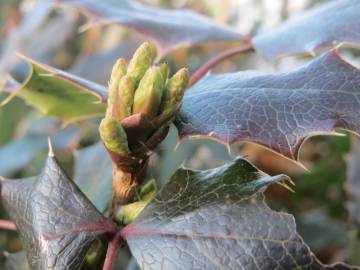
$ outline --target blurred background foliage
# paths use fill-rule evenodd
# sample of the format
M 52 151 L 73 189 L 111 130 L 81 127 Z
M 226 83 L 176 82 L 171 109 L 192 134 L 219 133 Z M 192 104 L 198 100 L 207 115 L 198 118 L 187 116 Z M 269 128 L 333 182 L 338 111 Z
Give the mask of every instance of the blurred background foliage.
M 328 263 L 342 261 L 360 265 L 360 241 L 360 152 L 359 141 L 354 135 L 347 133 L 343 136 L 318 136 L 308 139 L 301 149 L 301 166 L 257 145 L 245 143 L 237 143 L 228 148 L 213 140 L 206 139 L 178 141 L 177 131 L 173 126 L 167 139 L 162 143 L 151 160 L 150 176 L 155 178 L 161 187 L 180 165 L 198 169 L 216 167 L 239 155 L 245 156 L 270 175 L 285 173 L 292 177 L 296 185 L 292 193 L 278 185 L 273 185 L 266 191 L 267 201 L 272 208 L 293 214 L 296 219 L 299 233 L 323 262 Z M 102 84 L 107 84 L 112 65 L 118 57 L 128 58 L 144 39 L 139 35 L 114 24 L 86 29 L 86 18 L 75 9 L 65 8 L 51 9 L 45 6 L 39 8 L 36 0 L 0 0 L 0 75 L 8 69 L 17 80 L 25 79 L 29 68 L 11 53 L 16 51 L 35 59 Z M 44 117 L 29 107 L 16 97 L 0 109 L 0 176 L 15 178 L 37 175 L 41 169 L 47 153 L 47 136 L 52 138 L 58 157 L 67 171 L 102 212 L 106 208 L 108 201 L 98 197 L 99 190 L 110 195 L 111 165 L 101 145 L 97 144 L 99 140 L 97 129 L 99 119 L 84 121 L 66 126 L 56 119 Z M 292 16 L 321 2 L 317 0 L 277 0 L 273 1 L 259 0 L 143 0 L 145 4 L 165 8 L 188 8 L 211 17 L 218 22 L 229 24 L 243 34 L 255 33 L 261 29 L 275 26 L 288 17 Z M 212 72 L 230 72 L 249 69 L 255 69 L 269 72 L 290 70 L 308 60 L 304 57 L 290 57 L 271 64 L 255 54 L 238 56 L 219 64 Z M 173 70 L 186 65 L 192 72 L 214 55 L 226 47 L 209 45 L 176 50 L 162 59 L 170 64 Z M 8 254 L 22 250 L 16 233 L 0 230 L 0 269 L 11 269 L 11 261 L 18 258 Z M 122 265 L 129 260 L 128 269 L 136 269 L 136 264 L 130 260 L 129 252 L 125 250 L 119 257 Z M 344 51 L 343 55 L 353 63 L 359 63 L 360 57 L 352 51 Z M 78 167 L 89 168 L 85 175 L 79 173 Z M 0 209 L 0 219 L 8 219 L 4 211 Z M 0 100 L 5 100 L 5 95 L 0 93 Z

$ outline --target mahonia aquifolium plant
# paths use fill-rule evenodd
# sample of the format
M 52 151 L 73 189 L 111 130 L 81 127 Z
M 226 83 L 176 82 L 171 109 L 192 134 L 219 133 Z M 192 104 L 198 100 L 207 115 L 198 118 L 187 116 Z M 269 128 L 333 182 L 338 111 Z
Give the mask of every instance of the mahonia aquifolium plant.
M 145 41 L 137 50 L 128 64 L 123 58 L 118 59 L 114 65 L 109 84 L 109 95 L 105 117 L 102 119 L 99 129 L 101 138 L 113 161 L 113 208 L 134 201 L 134 195 L 146 176 L 147 162 L 152 151 L 164 138 L 168 131 L 168 126 L 175 113 L 180 109 L 185 90 L 189 81 L 189 74 L 186 68 L 181 69 L 169 79 L 169 67 L 167 63 L 153 65 L 156 55 L 156 49 Z
M 169 78 L 169 68 L 167 63 L 157 66 L 152 64 L 156 56 L 156 52 L 152 46 L 148 43 L 143 43 L 141 47 L 137 50 L 128 65 L 123 58 L 118 59 L 113 68 L 109 85 L 109 92 L 108 105 L 105 118 L 102 121 L 99 129 L 101 137 L 106 147 L 110 150 L 120 155 L 131 155 L 127 140 L 127 135 L 121 123 L 122 120 L 134 114 L 140 114 L 146 117 L 152 124 L 155 129 L 167 124 L 179 109 L 181 105 L 183 96 L 189 80 L 189 72 L 184 68 L 180 70 L 173 76 Z

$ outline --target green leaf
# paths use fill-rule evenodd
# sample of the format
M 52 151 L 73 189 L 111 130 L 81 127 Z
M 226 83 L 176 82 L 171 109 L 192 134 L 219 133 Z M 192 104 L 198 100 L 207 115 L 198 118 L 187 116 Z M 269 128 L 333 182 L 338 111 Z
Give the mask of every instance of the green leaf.
M 185 269 L 233 270 L 244 269 L 249 270 L 258 269 L 359 269 L 349 267 L 343 264 L 335 264 L 331 266 L 322 265 L 297 233 L 294 218 L 290 215 L 273 211 L 266 206 L 262 193 L 268 185 L 289 179 L 283 175 L 271 177 L 260 171 L 245 159 L 239 158 L 218 168 L 202 171 L 194 171 L 180 168 L 151 203 L 147 206 L 136 220 L 124 228 L 121 233 L 123 238 L 127 240 L 132 253 L 143 270 L 168 269 L 176 270 Z
M 175 121 L 181 136 L 210 136 L 218 139 L 225 144 L 241 141 L 256 142 L 292 159 L 297 160 L 300 147 L 306 138 L 316 135 L 324 134 L 335 134 L 335 128 L 341 128 L 360 133 L 360 102 L 358 98 L 360 94 L 360 70 L 343 60 L 335 50 L 327 52 L 305 65 L 295 70 L 285 73 L 265 74 L 254 72 L 243 72 L 212 75 L 207 76 L 196 84 L 185 93 L 183 105 Z
M 28 113 L 29 109 L 27 106 L 24 106 L 24 102 L 16 97 L 9 103 L 5 106 L 0 106 L 0 125 L 1 129 L 0 136 L 0 146 L 10 141 L 14 136 L 17 128 L 21 119 Z M 1 99 L 4 94 L 0 93 L 0 105 L 2 99 Z
M 30 64 L 30 72 L 26 80 L 17 93 L 17 95 L 44 114 L 54 116 L 61 118 L 66 122 L 71 122 L 91 117 L 100 116 L 105 113 L 106 105 L 102 103 L 107 96 L 107 92 L 106 88 L 102 86 L 49 66 L 37 62 L 28 58 L 24 57 Z
M 256 36 L 253 41 L 254 46 L 258 53 L 263 55 L 270 60 L 274 60 L 279 57 L 297 54 L 309 54 L 313 55 L 317 49 L 328 46 L 332 46 L 344 42 L 355 45 L 360 45 L 360 1 L 356 0 L 336 0 L 332 1 L 327 1 L 322 5 L 291 18 L 287 21 L 274 29 L 267 29 Z
M 65 174 L 51 153 L 42 172 L 39 176 L 25 179 L 13 180 L 2 180 L 1 185 L 1 197 L 4 207 L 15 222 L 21 238 L 23 246 L 26 251 L 29 264 L 32 270 L 47 269 L 67 270 L 66 269 L 76 270 L 80 269 L 87 251 L 94 240 L 106 232 L 114 232 L 116 228 L 115 224 L 103 217 L 70 179 Z

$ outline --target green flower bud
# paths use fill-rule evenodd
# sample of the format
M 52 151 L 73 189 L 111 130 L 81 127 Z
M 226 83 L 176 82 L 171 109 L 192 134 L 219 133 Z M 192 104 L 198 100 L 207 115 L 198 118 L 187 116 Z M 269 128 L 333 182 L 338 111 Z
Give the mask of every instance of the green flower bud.
M 120 123 L 116 120 L 108 118 L 104 118 L 101 122 L 99 128 L 101 138 L 107 148 L 112 151 L 119 154 L 127 154 L 130 152 L 128 146 L 127 136 L 123 128 Z
M 162 74 L 163 80 L 164 78 L 164 82 L 165 84 L 167 80 L 169 75 L 169 67 L 167 63 L 163 63 L 162 65 L 161 63 L 160 70 Z
M 111 117 L 113 109 L 113 104 L 114 104 L 117 92 L 121 78 L 126 74 L 126 70 L 127 66 L 125 59 L 119 58 L 113 66 L 112 73 L 110 78 L 109 87 L 108 108 L 106 114 L 109 117 Z
M 116 105 L 117 110 L 118 110 L 115 115 L 117 120 L 121 120 L 131 115 L 132 113 L 132 108 L 134 100 L 135 86 L 134 80 L 128 75 L 124 75 L 121 79 L 119 83 L 118 94 L 118 101 Z
M 161 113 L 160 116 L 155 119 L 155 126 L 159 126 L 170 120 L 174 113 L 181 107 L 183 97 L 189 81 L 189 73 L 187 69 L 183 68 L 178 71 L 172 78 L 167 81 L 162 100 L 160 108 Z
M 140 46 L 134 54 L 130 62 L 128 67 L 127 74 L 133 78 L 136 85 L 137 84 L 138 84 L 141 79 L 152 64 L 156 56 L 156 52 L 155 47 L 151 46 L 147 41 Z
M 133 114 L 141 113 L 149 118 L 147 119 L 152 119 L 158 114 L 164 89 L 164 84 L 165 84 L 161 70 L 159 67 L 151 67 L 145 74 L 141 80 L 138 88 L 135 93 L 133 109 Z

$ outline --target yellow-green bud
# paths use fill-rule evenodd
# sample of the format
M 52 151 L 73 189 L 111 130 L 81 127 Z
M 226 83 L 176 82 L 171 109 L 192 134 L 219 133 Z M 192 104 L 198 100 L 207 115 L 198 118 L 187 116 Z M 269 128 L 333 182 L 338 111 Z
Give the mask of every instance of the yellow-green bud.
M 126 74 L 126 70 L 127 66 L 125 59 L 119 58 L 114 65 L 112 71 L 109 84 L 109 91 L 108 104 L 107 115 L 109 118 L 112 114 L 113 108 L 113 106 L 121 78 Z
M 167 63 L 163 63 L 162 65 L 161 63 L 160 70 L 162 74 L 163 80 L 164 78 L 164 81 L 165 85 L 169 75 L 169 67 Z
M 156 51 L 154 47 L 147 42 L 145 42 L 140 46 L 134 54 L 130 62 L 127 70 L 127 74 L 133 78 L 136 85 L 141 79 L 145 73 L 152 64 L 156 56 Z
M 101 122 L 99 128 L 101 138 L 107 148 L 112 151 L 119 154 L 128 154 L 129 152 L 127 137 L 127 136 L 123 128 L 120 123 L 116 120 L 108 118 L 104 118 Z
M 137 89 L 135 93 L 133 109 L 133 114 L 141 113 L 149 119 L 153 118 L 158 114 L 164 89 L 164 81 L 162 73 L 160 67 L 151 67 L 145 74 L 141 80 Z
M 169 120 L 173 115 L 181 106 L 183 97 L 189 81 L 189 73 L 187 69 L 183 68 L 178 71 L 175 75 L 167 81 L 164 92 L 163 97 L 160 108 L 161 112 L 160 116 L 155 119 L 155 125 L 158 126 L 163 124 Z
M 135 86 L 134 80 L 128 75 L 124 75 L 121 79 L 119 83 L 118 94 L 118 101 L 116 105 L 117 107 L 118 112 L 116 114 L 116 119 L 121 120 L 131 115 L 132 113 L 132 108 L 134 100 Z

